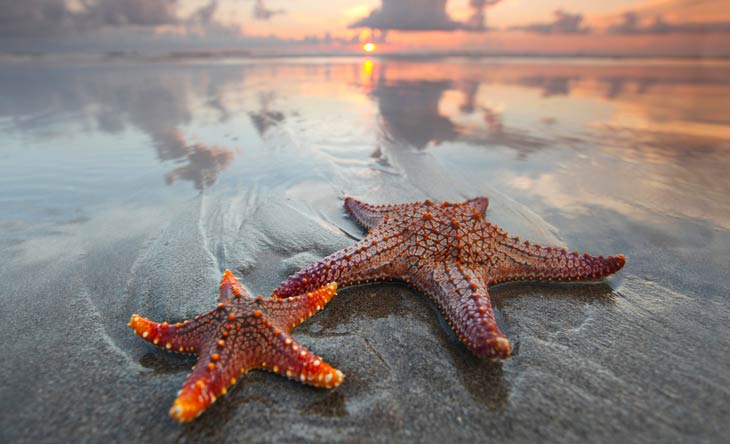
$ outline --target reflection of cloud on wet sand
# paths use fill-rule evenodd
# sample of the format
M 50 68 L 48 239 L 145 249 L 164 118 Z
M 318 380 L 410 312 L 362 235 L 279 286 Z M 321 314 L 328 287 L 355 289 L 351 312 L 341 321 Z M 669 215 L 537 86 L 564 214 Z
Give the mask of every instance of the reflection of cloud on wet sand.
M 378 100 L 380 114 L 383 120 L 383 129 L 392 139 L 401 140 L 412 146 L 421 149 L 433 142 L 437 144 L 446 141 L 454 140 L 457 135 L 457 129 L 450 119 L 440 114 L 439 107 L 439 102 L 444 92 L 452 86 L 449 82 L 436 82 L 417 81 L 411 82 L 380 83 L 372 92 L 372 96 Z
M 378 103 L 383 131 L 388 139 L 421 149 L 446 142 L 460 142 L 488 147 L 506 147 L 516 150 L 520 159 L 550 146 L 564 147 L 585 140 L 587 133 L 602 125 L 632 122 L 637 129 L 655 128 L 661 131 L 690 133 L 718 137 L 726 128 L 723 122 L 730 120 L 723 98 L 727 95 L 727 75 L 730 71 L 730 65 L 717 64 L 701 65 L 671 61 L 655 63 L 535 63 L 531 62 L 502 64 L 489 62 L 443 63 L 394 60 L 380 63 L 375 67 L 368 65 L 369 78 L 364 83 L 369 94 Z M 493 104 L 505 104 L 510 110 L 509 114 Z M 538 97 L 533 92 L 536 88 L 542 92 Z M 562 104 L 570 96 L 570 103 Z
M 186 70 L 172 71 L 162 79 L 154 69 L 137 69 L 107 78 L 103 68 L 82 67 L 78 70 L 61 64 L 44 70 L 9 69 L 0 74 L 0 96 L 9 99 L 0 101 L 0 116 L 12 116 L 15 128 L 40 134 L 51 129 L 60 122 L 66 124 L 83 125 L 81 129 L 72 128 L 71 131 L 97 130 L 110 134 L 120 134 L 130 127 L 140 130 L 149 137 L 160 161 L 186 162 L 186 165 L 178 167 L 166 174 L 165 181 L 170 185 L 179 180 L 191 181 L 199 190 L 214 183 L 219 173 L 229 166 L 234 156 L 234 151 L 220 145 L 208 146 L 203 143 L 192 144 L 187 141 L 182 127 L 194 120 L 191 102 L 201 95 L 208 95 L 207 106 L 225 116 L 229 113 L 221 102 L 222 89 L 226 83 L 241 81 L 241 70 L 223 70 L 192 72 Z
M 723 100 L 727 95 L 727 77 L 730 67 L 668 62 L 585 63 L 521 61 L 517 63 L 498 63 L 483 59 L 471 59 L 455 63 L 424 61 L 388 60 L 326 64 L 278 64 L 262 68 L 253 66 L 201 69 L 182 64 L 166 73 L 163 79 L 155 67 L 122 66 L 123 74 L 105 78 L 106 67 L 83 70 L 57 66 L 32 71 L 10 68 L 0 73 L 0 94 L 9 100 L 0 100 L 0 116 L 10 117 L 14 128 L 39 132 L 54 128 L 61 116 L 76 116 L 73 123 L 117 135 L 132 127 L 147 134 L 161 161 L 189 161 L 188 169 L 169 174 L 177 180 L 189 180 L 201 187 L 229 164 L 219 152 L 227 148 L 216 146 L 214 152 L 202 153 L 206 141 L 195 140 L 196 146 L 185 139 L 191 136 L 186 127 L 213 115 L 221 122 L 236 118 L 236 112 L 245 109 L 246 125 L 251 125 L 264 137 L 296 109 L 326 108 L 321 100 L 348 95 L 356 105 L 367 103 L 362 90 L 377 106 L 376 117 L 385 141 L 424 150 L 431 145 L 461 143 L 514 150 L 519 160 L 552 146 L 563 148 L 566 140 L 585 140 L 586 132 L 605 126 L 661 129 L 702 135 L 719 134 L 730 117 Z M 244 76 L 252 78 L 260 107 L 250 109 L 251 96 L 226 85 L 242 85 Z M 322 114 L 311 118 L 305 113 L 298 119 L 311 127 L 327 119 Z M 303 97 L 297 83 L 286 79 L 306 79 L 306 100 L 291 101 L 293 97 Z
M 729 229 L 730 211 L 726 198 L 730 190 L 730 177 L 725 170 L 730 161 L 730 137 L 727 130 L 730 112 L 725 103 L 730 85 L 727 81 L 730 63 L 693 64 L 681 62 L 571 64 L 567 63 L 448 64 L 394 61 L 373 71 L 381 74 L 370 91 L 380 110 L 384 131 L 397 142 L 384 147 L 408 145 L 422 149 L 440 143 L 460 150 L 458 144 L 485 147 L 508 147 L 518 153 L 518 160 L 528 160 L 528 155 L 551 148 L 551 154 L 541 153 L 540 164 L 527 164 L 524 171 L 495 169 L 495 183 L 505 184 L 538 197 L 549 205 L 571 215 L 587 214 L 599 207 L 634 221 L 653 224 L 666 216 L 695 221 L 700 225 Z M 426 160 L 401 155 L 400 165 L 415 177 L 426 168 Z M 669 227 L 663 227 L 666 236 L 678 235 Z M 471 150 L 469 155 L 482 159 L 478 152 Z M 428 170 L 434 178 L 437 172 Z
M 285 118 L 285 115 L 281 111 L 270 110 L 271 103 L 275 100 L 276 95 L 272 90 L 264 93 L 259 94 L 259 99 L 260 109 L 255 112 L 249 112 L 249 115 L 253 124 L 260 136 L 264 137 L 268 130 L 282 122 Z
M 597 206 L 611 210 L 635 220 L 651 221 L 657 214 L 675 216 L 682 220 L 706 220 L 716 227 L 730 230 L 730 209 L 726 197 L 730 189 L 730 180 L 725 170 L 730 160 L 730 138 L 723 139 L 647 131 L 625 130 L 611 128 L 603 132 L 602 143 L 597 145 L 590 156 L 569 156 L 562 160 L 560 174 L 548 171 L 533 176 L 513 175 L 502 179 L 513 187 L 535 194 L 553 206 L 569 213 L 588 214 Z M 600 163 L 592 162 L 597 155 L 607 159 Z
M 221 146 L 210 146 L 199 143 L 190 145 L 185 143 L 184 137 L 179 131 L 175 131 L 176 137 L 174 140 L 178 142 L 175 151 L 175 157 L 168 157 L 171 159 L 179 159 L 187 163 L 180 167 L 173 169 L 165 175 L 165 181 L 168 185 L 172 185 L 179 179 L 189 181 L 193 183 L 196 189 L 204 189 L 214 184 L 219 173 L 228 167 L 234 158 L 234 153 L 230 150 Z M 162 150 L 159 155 L 162 157 Z
M 471 144 L 487 146 L 506 146 L 516 150 L 521 158 L 548 145 L 547 141 L 517 128 L 506 125 L 499 110 L 478 103 L 479 82 L 469 80 L 456 83 L 448 81 L 402 81 L 388 82 L 386 78 L 386 70 L 382 68 L 380 80 L 371 91 L 371 96 L 377 99 L 382 123 L 382 129 L 390 140 L 422 149 L 433 143 L 437 145 L 444 142 L 459 141 Z M 443 106 L 450 100 L 447 93 L 456 90 L 460 93 L 459 103 L 452 106 Z M 482 116 L 476 120 L 462 121 L 461 116 Z

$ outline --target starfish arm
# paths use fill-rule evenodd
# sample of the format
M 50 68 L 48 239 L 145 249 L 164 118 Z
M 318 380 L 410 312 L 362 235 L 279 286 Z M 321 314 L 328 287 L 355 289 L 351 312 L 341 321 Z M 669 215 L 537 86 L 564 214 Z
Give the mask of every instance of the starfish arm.
M 173 324 L 165 322 L 157 323 L 136 314 L 133 314 L 128 325 L 134 330 L 136 334 L 146 341 L 160 348 L 175 352 L 184 353 L 197 353 L 201 343 L 201 339 L 205 337 L 213 330 L 209 322 L 213 315 L 213 311 L 200 316 L 196 316 L 194 320 L 187 320 Z
M 482 196 L 465 201 L 464 204 L 472 207 L 476 212 L 482 216 L 485 216 L 489 203 L 489 199 L 485 196 Z
M 249 339 L 242 339 L 236 347 L 225 345 L 225 341 L 220 341 L 204 346 L 199 354 L 198 361 L 184 383 L 169 412 L 172 417 L 178 421 L 183 422 L 190 421 L 198 416 L 219 397 L 225 395 L 230 387 L 236 383 L 238 377 L 255 367 L 258 360 L 256 354 L 256 341 Z M 250 336 L 254 334 L 244 332 L 239 335 L 247 334 Z
M 271 346 L 262 350 L 259 356 L 261 362 L 256 366 L 271 371 L 295 381 L 322 388 L 333 388 L 341 384 L 344 379 L 344 374 L 323 361 L 320 357 L 310 352 L 288 333 L 278 328 L 274 327 L 270 341 Z
M 285 326 L 289 331 L 306 320 L 319 311 L 323 309 L 328 302 L 336 295 L 337 285 L 334 281 L 327 284 L 312 291 L 300 295 L 282 299 L 276 299 L 276 303 L 271 308 L 271 313 L 281 325 Z
M 345 200 L 344 206 L 347 211 L 355 220 L 358 224 L 366 228 L 370 229 L 374 228 L 386 219 L 387 215 L 393 211 L 403 207 L 403 204 L 379 205 L 373 205 L 360 201 L 348 196 Z
M 230 270 L 226 269 L 223 276 L 219 287 L 220 291 L 219 302 L 226 302 L 237 297 L 251 297 L 249 294 Z
M 605 257 L 601 256 L 581 255 L 577 252 L 570 252 L 566 250 L 553 247 L 545 247 L 524 242 L 520 242 L 518 238 L 511 238 L 507 237 L 500 243 L 494 256 L 499 260 L 492 281 L 496 283 L 513 280 L 548 280 L 569 281 L 592 280 L 600 279 L 618 271 L 625 265 L 625 257 L 621 255 Z
M 418 273 L 414 275 L 413 280 L 414 285 L 426 294 L 438 305 L 448 322 L 459 338 L 471 352 L 480 357 L 505 359 L 509 357 L 511 352 L 511 345 L 496 323 L 487 287 L 480 273 L 475 270 L 452 263 L 440 263 L 433 269 L 432 273 Z
M 403 248 L 403 240 L 397 235 L 383 235 L 376 230 L 372 235 L 351 246 L 334 253 L 318 262 L 313 263 L 299 271 L 283 282 L 273 291 L 272 296 L 283 298 L 300 295 L 320 287 L 330 282 L 335 282 L 341 287 L 358 283 L 372 281 L 394 277 L 392 262 Z

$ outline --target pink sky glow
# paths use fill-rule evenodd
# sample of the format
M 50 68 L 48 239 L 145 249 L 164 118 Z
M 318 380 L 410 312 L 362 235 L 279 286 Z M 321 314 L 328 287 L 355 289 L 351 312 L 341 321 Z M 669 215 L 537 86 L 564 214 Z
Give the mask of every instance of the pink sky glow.
M 241 50 L 255 53 L 328 54 L 362 52 L 362 44 L 372 41 L 377 44 L 376 53 L 403 52 L 481 52 L 485 53 L 673 55 L 730 56 L 730 7 L 726 0 L 601 0 L 590 2 L 571 0 L 537 2 L 524 0 L 310 0 L 306 2 L 291 0 L 84 0 L 29 0 L 21 2 L 0 0 L 4 13 L 0 20 L 0 51 L 97 51 L 132 50 L 136 51 Z

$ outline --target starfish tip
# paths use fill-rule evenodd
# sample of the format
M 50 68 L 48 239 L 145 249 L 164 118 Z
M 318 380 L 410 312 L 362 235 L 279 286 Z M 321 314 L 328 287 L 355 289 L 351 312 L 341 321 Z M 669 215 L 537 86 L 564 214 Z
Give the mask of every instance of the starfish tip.
M 130 319 L 128 326 L 137 334 L 146 338 L 150 332 L 154 324 L 148 320 L 136 314 L 133 314 Z
M 622 269 L 626 263 L 626 259 L 624 255 L 620 254 L 609 258 L 608 265 L 609 263 L 609 274 L 615 273 Z
M 216 397 L 209 393 L 207 384 L 202 380 L 198 380 L 195 384 L 185 386 L 180 391 L 169 412 L 170 416 L 179 422 L 189 422 L 201 415 L 206 408 L 216 400 Z
M 495 339 L 494 348 L 498 353 L 500 358 L 505 359 L 511 357 L 511 351 L 512 347 L 508 339 L 504 337 L 499 337 Z
M 170 416 L 174 419 L 179 422 L 188 422 L 194 419 L 202 413 L 202 410 L 197 410 L 195 406 L 176 400 L 169 412 Z
M 224 270 L 223 278 L 222 276 L 220 287 L 223 288 L 225 285 L 230 284 L 238 283 L 237 279 L 229 269 Z
M 511 356 L 512 346 L 510 342 L 506 337 L 490 335 L 485 341 L 481 347 L 477 346 L 471 350 L 478 356 L 492 360 L 508 359 Z
M 339 370 L 335 370 L 335 378 L 333 382 L 333 387 L 337 387 L 338 386 L 343 382 L 345 378 L 345 374 Z

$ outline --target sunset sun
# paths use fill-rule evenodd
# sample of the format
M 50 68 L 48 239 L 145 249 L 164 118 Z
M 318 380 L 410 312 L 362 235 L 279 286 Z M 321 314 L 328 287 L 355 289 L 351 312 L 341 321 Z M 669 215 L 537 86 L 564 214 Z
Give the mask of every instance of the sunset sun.
M 377 47 L 376 46 L 374 43 L 370 42 L 366 43 L 365 43 L 362 48 L 365 52 L 370 53 L 375 51 Z

